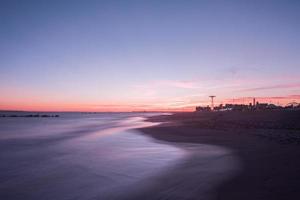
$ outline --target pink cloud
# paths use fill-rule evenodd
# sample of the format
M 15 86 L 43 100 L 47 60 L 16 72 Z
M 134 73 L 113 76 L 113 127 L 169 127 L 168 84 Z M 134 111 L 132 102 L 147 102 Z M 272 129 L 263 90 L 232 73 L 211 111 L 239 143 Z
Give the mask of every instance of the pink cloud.
M 293 88 L 300 88 L 300 83 L 291 83 L 289 84 L 281 84 L 273 85 L 258 87 L 249 88 L 240 90 L 240 91 L 244 92 L 245 91 L 256 91 L 263 90 L 278 89 Z
M 199 82 L 195 81 L 175 80 L 160 80 L 156 81 L 153 81 L 149 83 L 144 84 L 136 85 L 134 87 L 139 89 L 143 89 L 145 90 L 151 88 L 169 87 L 172 87 L 186 89 L 195 89 L 200 88 Z
M 194 89 L 199 88 L 199 86 L 197 82 L 195 81 L 186 81 L 170 80 L 165 80 L 163 81 L 159 81 L 155 84 L 159 85 L 173 87 L 187 89 Z

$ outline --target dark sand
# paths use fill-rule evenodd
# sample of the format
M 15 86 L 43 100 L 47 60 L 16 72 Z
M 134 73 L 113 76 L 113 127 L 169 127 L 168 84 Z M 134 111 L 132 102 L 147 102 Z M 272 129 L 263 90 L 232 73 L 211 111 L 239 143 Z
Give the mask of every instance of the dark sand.
M 241 112 L 229 111 L 227 112 L 189 113 L 179 113 L 169 116 L 157 116 L 149 118 L 148 121 L 159 122 L 166 122 L 158 126 L 145 128 L 141 129 L 144 133 L 162 141 L 175 142 L 172 144 L 180 146 L 180 143 L 195 143 L 215 145 L 229 149 L 234 153 L 226 155 L 230 161 L 232 156 L 236 156 L 240 163 L 240 170 L 236 171 L 226 178 L 226 174 L 231 174 L 228 170 L 223 173 L 220 171 L 209 178 L 218 180 L 217 185 L 202 177 L 205 166 L 201 164 L 201 159 L 194 156 L 185 163 L 179 166 L 157 180 L 153 181 L 152 188 L 137 195 L 137 198 L 150 199 L 206 199 L 210 198 L 231 200 L 235 199 L 252 200 L 280 200 L 300 199 L 300 111 L 271 111 Z M 222 164 L 216 160 L 216 165 L 212 165 L 222 169 Z M 213 185 L 213 189 L 208 186 Z

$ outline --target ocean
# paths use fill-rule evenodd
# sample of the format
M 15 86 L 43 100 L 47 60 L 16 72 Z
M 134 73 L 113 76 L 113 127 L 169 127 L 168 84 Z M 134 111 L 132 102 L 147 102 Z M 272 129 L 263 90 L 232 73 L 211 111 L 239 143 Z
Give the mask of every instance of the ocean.
M 158 142 L 153 139 L 138 132 L 137 128 L 155 125 L 156 124 L 144 121 L 145 117 L 159 114 L 149 113 L 58 113 L 60 117 L 8 117 L 0 118 L 0 199 L 53 199 L 57 200 L 64 199 L 122 199 L 139 189 L 141 183 L 149 178 L 166 171 L 184 156 L 185 152 L 181 149 L 164 143 Z

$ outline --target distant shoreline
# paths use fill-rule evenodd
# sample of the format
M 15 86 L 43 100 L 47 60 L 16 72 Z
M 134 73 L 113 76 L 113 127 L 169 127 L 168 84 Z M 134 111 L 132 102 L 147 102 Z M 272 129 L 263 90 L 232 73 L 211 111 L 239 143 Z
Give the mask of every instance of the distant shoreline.
M 9 114 L 11 115 L 4 114 L 0 114 L 0 118 L 21 118 L 19 117 L 24 118 L 41 118 L 39 117 L 44 118 L 51 118 L 56 117 L 54 118 L 60 117 L 60 116 L 56 114 L 57 115 L 53 115 L 37 114 L 31 114 L 25 115 Z
M 161 125 L 139 129 L 145 134 L 162 141 L 173 142 L 174 146 L 180 143 L 195 143 L 215 145 L 231 149 L 239 159 L 242 165 L 242 171 L 230 180 L 225 180 L 219 184 L 211 194 L 216 199 L 220 199 L 231 200 L 236 199 L 251 200 L 255 199 L 272 200 L 300 199 L 300 193 L 299 189 L 300 181 L 300 111 L 286 111 L 283 110 L 279 111 L 239 112 L 231 111 L 226 112 L 182 113 L 177 113 L 169 116 L 165 115 L 149 117 L 147 120 L 153 122 L 163 122 Z M 194 172 L 195 176 L 191 179 L 185 179 L 182 184 L 182 192 L 190 193 L 193 191 L 185 191 L 185 187 L 193 187 L 197 182 L 200 184 L 201 180 L 197 178 L 197 170 L 203 170 L 203 166 L 197 166 Z M 196 185 L 191 199 L 199 199 Z M 191 166 L 196 165 L 197 161 L 189 161 Z

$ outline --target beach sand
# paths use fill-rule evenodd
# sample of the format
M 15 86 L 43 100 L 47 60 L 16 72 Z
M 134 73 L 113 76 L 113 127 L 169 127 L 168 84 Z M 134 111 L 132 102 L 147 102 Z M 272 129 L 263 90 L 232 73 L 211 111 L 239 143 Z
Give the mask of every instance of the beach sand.
M 161 141 L 169 142 L 180 147 L 184 144 L 193 144 L 191 143 L 214 145 L 230 150 L 230 152 L 221 156 L 233 162 L 238 159 L 238 169 L 231 168 L 227 169 L 228 162 L 224 165 L 215 158 L 215 165 L 209 165 L 217 168 L 215 175 L 209 177 L 216 180 L 209 180 L 202 177 L 205 172 L 205 166 L 201 160 L 203 157 L 194 156 L 176 168 L 171 170 L 163 176 L 153 181 L 152 188 L 137 195 L 137 198 L 152 199 L 217 199 L 234 200 L 232 199 L 255 200 L 300 199 L 300 111 L 269 111 L 241 112 L 237 111 L 217 112 L 181 113 L 177 113 L 173 115 L 166 115 L 150 117 L 148 120 L 154 122 L 164 122 L 157 126 L 144 128 L 140 129 L 143 133 Z M 218 184 L 214 184 L 217 180 Z

